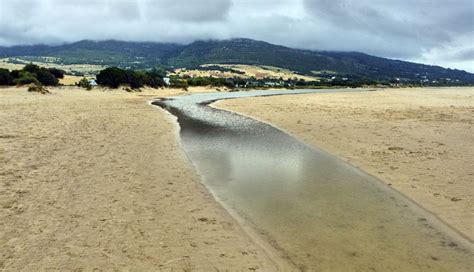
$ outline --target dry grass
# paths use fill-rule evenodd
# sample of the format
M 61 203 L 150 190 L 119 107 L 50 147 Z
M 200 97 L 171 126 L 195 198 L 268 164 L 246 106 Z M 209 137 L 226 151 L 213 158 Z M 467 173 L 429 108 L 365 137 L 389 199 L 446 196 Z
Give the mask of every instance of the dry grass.
M 79 76 L 75 76 L 65 75 L 63 79 L 60 79 L 59 83 L 63 85 L 70 86 L 72 86 L 79 82 L 83 77 Z
M 217 71 L 219 70 L 204 71 L 192 69 L 193 70 L 183 69 L 177 69 L 175 73 L 177 75 L 186 75 L 192 77 L 217 77 L 230 78 L 234 77 L 247 79 L 248 78 L 255 77 L 256 79 L 271 78 L 277 79 L 282 78 L 285 80 L 297 78 L 298 80 L 302 79 L 306 81 L 315 81 L 319 80 L 318 78 L 309 76 L 299 75 L 294 72 L 287 69 L 269 66 L 240 65 L 231 64 L 227 65 L 215 64 L 207 64 L 202 67 L 219 66 L 225 68 L 232 69 L 237 71 L 244 72 L 244 74 L 229 72 Z
M 243 72 L 249 77 L 254 77 L 258 79 L 269 78 L 282 78 L 285 80 L 297 78 L 298 80 L 302 79 L 306 81 L 313 81 L 318 80 L 318 78 L 309 76 L 299 75 L 294 72 L 287 69 L 269 66 L 264 66 L 242 65 L 218 65 L 225 68 L 232 69 Z
M 79 72 L 85 74 L 94 74 L 101 70 L 105 68 L 105 66 L 85 64 L 77 64 L 65 65 L 49 62 L 33 62 L 27 61 L 17 58 L 16 60 L 25 62 L 22 64 L 18 64 L 8 63 L 9 58 L 0 59 L 0 68 L 12 70 L 18 70 L 23 68 L 25 64 L 32 63 L 42 67 L 49 68 L 57 68 L 66 71 L 66 73 L 71 74 L 74 72 Z

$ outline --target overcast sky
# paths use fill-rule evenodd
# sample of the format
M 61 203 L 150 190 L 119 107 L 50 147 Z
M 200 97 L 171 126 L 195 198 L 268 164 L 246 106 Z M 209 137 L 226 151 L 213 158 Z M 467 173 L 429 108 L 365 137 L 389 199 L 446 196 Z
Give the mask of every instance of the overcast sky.
M 33 44 L 41 43 L 54 44 L 88 39 L 101 40 L 108 39 L 188 43 L 198 39 L 224 39 L 241 37 L 262 40 L 291 47 L 321 50 L 341 50 L 360 51 L 379 56 L 413 61 L 462 69 L 474 72 L 474 0 L 0 0 L 0 45 Z

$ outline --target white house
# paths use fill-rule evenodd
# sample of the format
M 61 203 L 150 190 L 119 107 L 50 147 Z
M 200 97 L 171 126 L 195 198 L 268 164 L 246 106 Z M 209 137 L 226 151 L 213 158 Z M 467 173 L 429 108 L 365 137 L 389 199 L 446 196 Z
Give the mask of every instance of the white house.
M 99 85 L 97 83 L 94 79 L 90 79 L 92 80 L 89 80 L 89 84 L 94 87 Z

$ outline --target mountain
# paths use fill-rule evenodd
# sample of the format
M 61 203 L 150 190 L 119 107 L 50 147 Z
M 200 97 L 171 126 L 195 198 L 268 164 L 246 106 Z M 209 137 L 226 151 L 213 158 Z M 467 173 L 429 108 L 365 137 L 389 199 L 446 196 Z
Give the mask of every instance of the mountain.
M 112 65 L 133 68 L 150 68 L 159 65 L 171 67 L 179 67 L 194 68 L 204 64 L 243 64 L 272 66 L 289 69 L 303 74 L 314 75 L 327 74 L 382 81 L 398 80 L 416 82 L 424 81 L 428 82 L 441 81 L 455 83 L 474 84 L 474 74 L 463 71 L 439 67 L 377 57 L 357 52 L 342 52 L 316 51 L 296 49 L 248 39 L 233 39 L 218 41 L 197 41 L 187 45 L 167 43 L 109 41 L 82 41 L 74 43 L 55 46 L 40 45 L 28 46 L 0 47 L 0 57 L 18 57 L 22 56 L 41 57 L 56 57 L 60 63 L 69 64 L 85 63 L 90 64 Z

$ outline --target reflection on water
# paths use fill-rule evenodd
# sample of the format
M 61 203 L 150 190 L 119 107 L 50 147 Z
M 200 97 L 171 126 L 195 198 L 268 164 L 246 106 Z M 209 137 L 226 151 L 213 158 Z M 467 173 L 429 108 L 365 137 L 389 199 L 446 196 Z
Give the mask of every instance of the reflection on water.
M 217 198 L 252 225 L 270 241 L 283 250 L 301 269 L 329 271 L 470 271 L 473 260 L 472 244 L 457 235 L 429 214 L 372 177 L 336 158 L 322 151 L 308 146 L 269 125 L 232 113 L 207 107 L 204 102 L 222 99 L 260 95 L 294 93 L 294 91 L 199 94 L 176 98 L 158 103 L 177 116 L 181 127 L 181 137 L 185 150 L 203 178 L 205 183 Z M 347 90 L 306 90 L 301 92 L 330 92 Z

